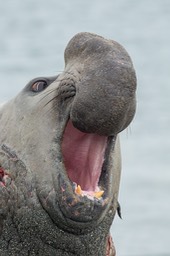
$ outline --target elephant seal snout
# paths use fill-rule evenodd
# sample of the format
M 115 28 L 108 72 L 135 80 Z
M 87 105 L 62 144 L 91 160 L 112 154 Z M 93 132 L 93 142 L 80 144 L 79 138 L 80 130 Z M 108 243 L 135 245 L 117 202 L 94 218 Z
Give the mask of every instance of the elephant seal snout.
M 132 62 L 126 50 L 118 43 L 112 40 L 108 40 L 96 35 L 87 33 L 80 33 L 74 37 L 67 46 L 65 53 L 66 71 L 72 73 L 79 72 L 79 80 L 76 84 L 76 96 L 72 104 L 70 116 L 74 126 L 84 132 L 101 134 L 102 135 L 111 135 L 116 134 L 126 128 L 133 118 L 135 112 L 136 106 L 135 94 L 136 90 L 136 77 Z

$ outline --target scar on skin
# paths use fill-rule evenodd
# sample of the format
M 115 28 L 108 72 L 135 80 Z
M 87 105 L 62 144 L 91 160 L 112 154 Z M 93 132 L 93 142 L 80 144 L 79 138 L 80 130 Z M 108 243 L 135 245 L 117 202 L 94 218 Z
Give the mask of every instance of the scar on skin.
M 0 164 L 0 186 L 4 186 L 2 187 L 6 186 L 5 179 L 5 178 L 9 176 L 9 175 Z

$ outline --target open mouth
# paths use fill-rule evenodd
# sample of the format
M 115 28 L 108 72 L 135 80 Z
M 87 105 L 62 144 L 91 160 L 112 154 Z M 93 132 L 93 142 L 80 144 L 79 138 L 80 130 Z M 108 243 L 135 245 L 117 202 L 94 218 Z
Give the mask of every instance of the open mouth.
M 81 197 L 85 197 L 91 200 L 102 200 L 107 197 L 108 193 L 109 181 L 109 157 L 111 149 L 111 145 L 114 144 L 114 137 L 101 136 L 96 134 L 86 133 L 82 132 L 75 128 L 70 120 L 69 120 L 67 124 L 63 135 L 62 146 L 62 152 L 65 168 L 67 172 L 67 175 L 72 184 L 74 194 L 75 194 Z

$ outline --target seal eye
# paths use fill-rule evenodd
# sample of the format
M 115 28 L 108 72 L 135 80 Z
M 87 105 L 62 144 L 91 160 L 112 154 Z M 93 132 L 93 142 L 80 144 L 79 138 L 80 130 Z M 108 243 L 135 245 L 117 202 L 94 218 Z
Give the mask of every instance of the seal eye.
M 39 81 L 35 82 L 31 87 L 31 90 L 34 92 L 40 92 L 44 90 L 44 88 L 45 90 L 48 85 L 46 81 Z

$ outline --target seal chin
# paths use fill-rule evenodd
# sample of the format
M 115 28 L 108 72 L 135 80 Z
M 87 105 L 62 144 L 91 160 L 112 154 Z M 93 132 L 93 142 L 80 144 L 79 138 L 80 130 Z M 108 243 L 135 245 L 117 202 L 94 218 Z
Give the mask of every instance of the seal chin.
M 88 221 L 90 226 L 93 220 L 100 221 L 105 212 L 108 208 L 113 199 L 113 192 L 112 183 L 113 175 L 112 166 L 113 166 L 111 154 L 113 153 L 116 138 L 114 137 L 101 136 L 96 134 L 84 133 L 73 126 L 71 121 L 69 119 L 63 133 L 61 143 L 61 151 L 63 160 L 64 170 L 61 171 L 59 177 L 59 186 L 60 188 L 59 199 L 60 208 L 65 218 L 83 225 L 85 223 L 87 229 L 87 223 Z

